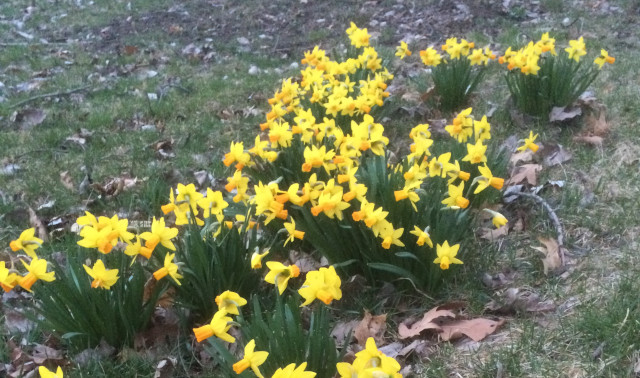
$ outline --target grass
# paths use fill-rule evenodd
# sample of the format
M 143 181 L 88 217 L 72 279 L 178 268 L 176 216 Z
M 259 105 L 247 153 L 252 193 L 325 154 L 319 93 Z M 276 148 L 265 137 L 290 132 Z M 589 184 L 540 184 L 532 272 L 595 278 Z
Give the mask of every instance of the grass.
M 118 48 L 105 42 L 85 44 L 7 46 L 0 51 L 0 78 L 7 101 L 0 103 L 0 147 L 4 159 L 21 167 L 17 175 L 0 175 L 0 189 L 8 201 L 0 201 L 0 239 L 3 246 L 30 224 L 24 210 L 54 200 L 54 207 L 36 211 L 45 221 L 60 216 L 71 222 L 85 208 L 100 213 L 125 212 L 131 219 L 144 220 L 158 213 L 159 205 L 165 202 L 169 186 L 194 180 L 193 171 L 208 170 L 219 181 L 228 174 L 219 162 L 231 139 L 248 141 L 263 115 L 242 115 L 250 106 L 262 111 L 280 79 L 294 72 L 288 66 L 316 42 L 330 50 L 343 37 L 319 28 L 292 37 L 288 31 L 278 45 L 265 50 L 239 51 L 234 34 L 210 41 L 214 55 L 210 63 L 192 59 L 180 54 L 185 45 L 202 41 L 168 34 L 163 28 L 120 36 L 119 43 L 136 45 L 140 51 L 132 55 L 117 54 Z M 557 211 L 566 228 L 570 261 L 568 277 L 544 277 L 539 253 L 532 249 L 538 236 L 547 234 L 553 229 L 544 211 L 533 204 L 519 204 L 510 210 L 525 210 L 529 227 L 524 233 L 514 233 L 501 243 L 478 243 L 478 251 L 465 262 L 463 273 L 446 287 L 441 300 L 466 300 L 470 314 L 482 315 L 485 303 L 500 294 L 483 286 L 478 278 L 485 272 L 493 274 L 509 269 L 520 273 L 513 286 L 530 288 L 559 305 L 550 315 L 517 314 L 494 336 L 478 345 L 442 343 L 433 347 L 430 355 L 414 368 L 423 376 L 446 377 L 454 375 L 486 377 L 505 376 L 632 376 L 637 357 L 640 311 L 637 304 L 639 259 L 636 254 L 640 229 L 638 218 L 640 178 L 635 174 L 640 158 L 637 97 L 640 54 L 624 32 L 633 26 L 634 2 L 614 2 L 624 14 L 599 14 L 572 8 L 564 2 L 547 0 L 540 2 L 550 15 L 537 25 L 518 23 L 527 17 L 526 9 L 517 6 L 488 27 L 500 30 L 487 41 L 500 42 L 500 50 L 518 44 L 552 27 L 559 41 L 589 33 L 589 49 L 605 48 L 618 59 L 592 86 L 598 99 L 607 107 L 607 120 L 613 127 L 601 151 L 572 140 L 585 120 L 572 127 L 527 124 L 545 140 L 555 140 L 573 154 L 573 159 L 559 167 L 546 169 L 541 178 L 566 181 L 563 189 L 542 193 Z M 178 2 L 148 0 L 135 3 L 130 11 L 124 2 L 107 2 L 81 8 L 63 1 L 57 8 L 47 4 L 25 24 L 28 29 L 64 13 L 64 29 L 76 37 L 98 31 L 129 15 L 147 15 L 157 9 L 167 9 Z M 506 105 L 506 89 L 497 69 L 473 100 L 474 108 L 489 110 L 489 101 L 499 107 L 491 122 L 499 137 L 529 134 L 512 123 Z M 153 376 L 158 357 L 144 355 L 127 360 L 107 359 L 71 369 L 68 376 Z M 34 95 L 79 87 L 89 82 L 92 89 L 73 99 L 62 97 L 30 102 L 29 107 L 46 109 L 47 119 L 29 131 L 19 131 L 8 120 L 16 109 L 10 106 Z M 67 189 L 60 181 L 60 172 L 68 171 L 76 188 L 84 177 L 83 165 L 91 170 L 93 181 L 101 183 L 124 174 L 146 180 L 132 189 L 114 198 L 103 198 L 93 189 L 83 193 Z M 381 314 L 396 307 L 393 300 L 381 307 L 374 293 L 365 293 L 347 312 L 356 316 L 363 307 Z M 33 72 L 50 70 L 42 87 L 28 93 L 15 93 L 5 89 L 32 80 Z M 139 79 L 135 73 L 124 74 L 125 66 L 138 63 L 159 73 L 155 78 Z M 174 158 L 160 159 L 151 144 L 172 138 Z M 84 147 L 64 142 L 81 127 L 94 133 Z M 0 4 L 0 13 L 8 19 L 19 18 L 23 11 L 14 0 Z M 379 30 L 381 39 L 391 50 L 400 38 L 389 25 Z M 146 96 L 176 79 L 181 81 L 157 101 L 148 101 Z M 260 35 L 256 20 L 248 16 L 238 35 Z M 325 9 L 326 5 L 313 5 L 319 8 L 287 9 L 288 16 L 297 11 L 305 15 Z M 435 305 L 432 300 L 416 299 L 416 314 Z M 353 20 L 366 27 L 371 14 L 358 14 Z M 559 26 L 563 17 L 580 20 L 566 29 Z M 13 36 L 11 26 L 0 22 L 0 33 Z M 347 25 L 349 12 L 344 11 L 334 23 Z M 251 65 L 268 70 L 257 75 L 247 75 Z M 468 34 L 479 42 L 486 33 L 480 29 Z M 246 12 L 271 11 L 266 5 L 250 11 L 239 5 L 237 10 Z M 86 79 L 93 73 L 106 78 L 103 82 Z M 155 125 L 156 131 L 140 130 L 143 124 Z M 10 353 L 1 342 L 0 359 Z M 400 127 L 414 120 L 391 120 Z M 595 200 L 585 204 L 583 199 L 592 192 Z M 592 354 L 605 341 L 600 357 Z M 52 250 L 66 242 L 53 240 Z M 612 28 L 621 36 L 614 39 Z M 426 44 L 440 42 L 427 39 Z

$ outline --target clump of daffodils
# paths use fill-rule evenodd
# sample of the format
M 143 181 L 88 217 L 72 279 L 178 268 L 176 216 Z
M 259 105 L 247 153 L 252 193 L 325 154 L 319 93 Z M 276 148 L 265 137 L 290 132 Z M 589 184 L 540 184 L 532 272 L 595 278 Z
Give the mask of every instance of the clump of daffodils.
M 442 54 L 432 47 L 420 51 L 420 57 L 425 66 L 430 67 L 435 91 L 440 101 L 441 108 L 446 111 L 452 111 L 458 109 L 465 104 L 483 77 L 485 68 L 491 60 L 496 59 L 495 55 L 488 46 L 483 48 L 476 48 L 475 43 L 463 39 L 459 41 L 455 36 L 446 40 L 446 43 L 441 46 Z
M 509 47 L 499 59 L 499 64 L 505 64 L 508 71 L 506 77 L 509 89 L 516 106 L 523 112 L 536 116 L 547 116 L 553 107 L 563 107 L 571 105 L 588 87 L 595 79 L 605 64 L 612 64 L 616 61 L 606 50 L 601 49 L 599 56 L 594 59 L 592 64 L 583 59 L 587 54 L 586 44 L 583 37 L 569 41 L 569 45 L 560 54 L 556 49 L 556 40 L 545 32 L 538 41 L 531 41 L 524 47 L 517 49 Z
M 320 252 L 333 264 L 358 261 L 346 270 L 363 274 L 373 280 L 408 278 L 417 286 L 428 287 L 435 284 L 428 278 L 434 265 L 445 269 L 461 260 L 450 255 L 441 264 L 434 244 L 458 246 L 468 232 L 471 217 L 484 200 L 475 198 L 492 198 L 485 192 L 502 190 L 504 180 L 492 172 L 501 166 L 490 144 L 491 128 L 486 116 L 474 117 L 471 108 L 460 111 L 446 128 L 452 139 L 443 142 L 432 139 L 429 124 L 420 124 L 411 129 L 407 144 L 409 148 L 399 162 L 390 164 L 387 158 L 390 141 L 375 110 L 385 105 L 387 82 L 393 78 L 383 66 L 374 47 L 370 46 L 367 31 L 352 25 L 347 32 L 357 53 L 343 61 L 334 61 L 319 46 L 305 53 L 300 80 L 286 79 L 268 102 L 271 108 L 254 139 L 254 146 L 245 148 L 242 142 L 233 142 L 222 163 L 234 170 L 228 178 L 226 189 L 234 201 L 254 208 L 257 222 L 286 235 L 283 245 L 302 241 Z M 473 43 L 452 38 L 443 46 L 446 58 L 430 48 L 421 53 L 423 60 L 435 68 L 448 65 L 462 65 L 466 67 L 483 67 L 495 56 L 488 48 L 476 49 Z M 282 293 L 289 279 L 297 275 L 295 268 L 269 261 L 267 281 L 277 285 Z M 326 302 L 337 296 L 325 290 L 317 297 Z M 408 45 L 400 44 L 397 55 L 409 56 Z M 255 266 L 262 266 L 262 257 L 254 254 Z M 419 260 L 421 264 L 410 263 L 410 259 Z M 309 285 L 307 291 L 316 290 L 314 285 Z

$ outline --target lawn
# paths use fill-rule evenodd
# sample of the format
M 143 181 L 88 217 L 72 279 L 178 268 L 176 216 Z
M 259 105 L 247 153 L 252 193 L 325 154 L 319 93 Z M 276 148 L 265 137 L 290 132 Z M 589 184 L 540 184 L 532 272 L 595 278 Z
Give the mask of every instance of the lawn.
M 637 174 L 640 157 L 637 98 L 640 88 L 640 6 L 633 1 L 462 1 L 458 2 L 354 1 L 149 1 L 39 1 L 28 6 L 22 1 L 8 0 L 0 4 L 0 176 L 0 262 L 22 268 L 9 244 L 24 230 L 34 226 L 44 242 L 43 255 L 63 265 L 87 257 L 78 245 L 76 218 L 86 213 L 127 218 L 131 231 L 148 231 L 153 218 L 163 216 L 161 206 L 168 203 L 171 188 L 193 182 L 200 191 L 223 190 L 234 170 L 222 163 L 232 141 L 251 145 L 270 109 L 268 101 L 288 76 L 300 81 L 303 54 L 318 45 L 336 60 L 347 51 L 349 22 L 368 28 L 372 42 L 395 77 L 388 86 L 390 112 L 379 115 L 394 156 L 405 152 L 408 132 L 417 124 L 446 125 L 456 114 L 439 110 L 418 51 L 443 44 L 452 35 L 489 46 L 500 57 L 509 46 L 522 46 L 548 31 L 556 40 L 559 55 L 570 40 L 585 36 L 590 62 L 604 48 L 617 60 L 605 67 L 583 97 L 581 114 L 556 122 L 524 116 L 516 110 L 503 77 L 506 67 L 491 62 L 469 105 L 475 115 L 487 114 L 494 143 L 512 148 L 532 130 L 542 148 L 529 162 L 535 183 L 504 167 L 504 176 L 529 190 L 538 186 L 537 198 L 500 196 L 485 199 L 510 220 L 501 235 L 489 234 L 476 222 L 468 231 L 464 265 L 451 265 L 452 276 L 436 291 L 426 292 L 397 279 L 385 284 L 342 276 L 344 300 L 332 303 L 329 324 L 342 342 L 345 324 L 361 324 L 367 313 L 386 316 L 376 338 L 377 346 L 400 362 L 406 377 L 562 377 L 637 376 L 640 372 L 640 261 L 638 254 L 640 179 Z M 17 288 L 1 297 L 0 375 L 34 377 L 37 365 L 62 366 L 65 376 L 226 376 L 230 374 L 213 359 L 223 344 L 197 343 L 167 293 L 145 331 L 133 336 L 130 346 L 114 348 L 105 344 L 80 349 L 17 311 L 33 303 L 29 293 Z M 419 320 L 429 309 L 445 305 L 468 319 L 488 318 L 504 324 L 479 342 L 465 337 L 447 342 L 430 332 L 404 339 L 398 334 L 401 323 Z M 292 245 L 272 249 L 291 263 L 319 265 L 320 253 L 297 239 Z M 545 261 L 545 241 L 558 239 L 560 229 L 564 243 L 562 264 Z M 407 41 L 414 54 L 401 61 L 393 55 L 399 41 Z M 348 339 L 347 360 L 363 347 Z M 239 360 L 242 347 L 230 351 Z M 306 323 L 312 311 L 301 312 Z

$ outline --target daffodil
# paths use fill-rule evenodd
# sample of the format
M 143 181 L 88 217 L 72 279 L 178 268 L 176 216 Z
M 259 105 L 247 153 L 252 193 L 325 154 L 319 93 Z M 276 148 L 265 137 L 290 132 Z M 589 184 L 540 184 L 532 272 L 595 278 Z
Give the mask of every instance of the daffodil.
M 357 377 L 384 377 L 399 378 L 403 377 L 399 373 L 401 367 L 396 360 L 386 355 L 378 349 L 373 338 L 369 337 L 366 342 L 365 349 L 357 353 L 354 361 L 351 367 L 341 363 L 337 366 L 341 378 L 350 378 L 353 376 L 345 375 L 349 371 L 355 372 Z
M 538 136 L 538 134 L 533 135 L 533 131 L 530 131 L 529 137 L 525 138 L 523 146 L 518 147 L 516 151 L 523 152 L 527 149 L 531 149 L 530 150 L 535 153 L 539 148 L 540 147 L 536 144 L 534 142 Z
M 28 272 L 26 275 L 19 280 L 18 284 L 26 290 L 30 291 L 33 284 L 38 280 L 42 280 L 47 282 L 51 282 L 55 280 L 55 272 L 47 272 L 47 266 L 48 262 L 43 259 L 33 258 L 29 264 L 26 263 L 22 260 L 20 260 Z
M 395 56 L 400 57 L 398 58 L 403 59 L 407 56 L 411 56 L 412 53 L 408 48 L 407 42 L 401 41 L 399 46 L 397 46 Z
M 264 378 L 259 369 L 259 366 L 263 364 L 266 360 L 269 354 L 268 352 L 264 351 L 255 351 L 255 340 L 252 339 L 244 348 L 244 355 L 242 359 L 233 365 L 233 369 L 236 374 L 240 374 L 248 368 L 251 368 L 255 375 L 259 378 Z
M 83 238 L 76 243 L 79 245 L 86 248 L 97 248 L 99 252 L 106 254 L 110 253 L 112 249 L 117 243 L 119 232 L 111 228 L 111 226 L 106 226 L 100 229 L 88 225 L 81 229 L 80 234 Z
M 425 65 L 434 67 L 440 64 L 442 59 L 441 55 L 434 49 L 430 47 L 425 50 L 420 51 L 420 56 L 422 61 Z
M 300 273 L 299 268 L 295 265 L 284 266 L 281 262 L 270 261 L 266 263 L 269 271 L 265 278 L 266 282 L 276 285 L 281 295 L 287 287 L 288 281 L 291 277 L 298 277 Z
M 424 230 L 419 228 L 418 226 L 414 226 L 414 230 L 409 232 L 412 234 L 418 237 L 416 243 L 418 246 L 422 246 L 426 243 L 429 247 L 433 248 L 433 243 L 428 232 L 429 231 L 429 227 L 425 228 Z
M 487 149 L 487 145 L 483 145 L 482 140 L 477 140 L 475 144 L 471 144 L 467 143 L 467 155 L 461 161 L 467 161 L 473 164 L 477 164 L 488 161 L 485 154 Z
M 107 290 L 116 283 L 119 278 L 118 274 L 119 270 L 117 269 L 106 269 L 104 264 L 102 260 L 97 260 L 94 264 L 93 268 L 87 267 L 89 266 L 83 264 L 83 266 L 88 275 L 93 279 L 91 286 L 93 288 L 97 288 L 99 287 Z
M 568 46 L 565 50 L 568 54 L 568 58 L 574 60 L 578 62 L 582 56 L 586 55 L 586 50 L 584 41 L 582 36 L 577 40 L 573 40 L 569 41 L 570 48 Z
M 42 245 L 43 241 L 42 239 L 35 237 L 35 228 L 30 228 L 23 231 L 18 239 L 14 240 L 10 242 L 10 248 L 15 252 L 22 250 L 29 256 L 32 258 L 37 258 L 35 251 L 38 248 Z
M 605 63 L 613 64 L 615 62 L 615 58 L 610 56 L 609 55 L 607 51 L 603 49 L 601 49 L 601 53 L 599 57 L 594 60 L 594 63 L 598 65 L 600 69 L 602 68 Z
M 305 232 L 298 230 L 296 230 L 295 220 L 291 217 L 291 222 L 286 222 L 285 221 L 284 226 L 289 235 L 289 237 L 285 240 L 284 245 L 285 245 L 289 242 L 293 242 L 295 238 L 302 240 L 304 237 Z
M 157 244 L 161 244 L 165 247 L 173 251 L 176 249 L 174 245 L 170 240 L 177 236 L 178 232 L 178 228 L 170 228 L 165 226 L 165 221 L 163 217 L 156 219 L 154 216 L 152 224 L 151 232 L 144 232 L 139 236 L 146 241 L 145 246 L 149 249 L 153 251 L 157 245 Z
M 222 214 L 224 209 L 228 207 L 228 203 L 224 200 L 220 191 L 214 191 L 207 187 L 207 195 L 204 197 L 198 200 L 197 204 L 203 209 L 203 217 L 208 218 L 212 215 Z
M 305 361 L 300 366 L 296 367 L 295 362 L 289 365 L 284 368 L 278 368 L 272 376 L 272 378 L 313 378 L 316 376 L 316 372 L 305 371 L 307 364 Z
M 321 268 L 316 271 L 311 271 L 307 273 L 305 281 L 302 286 L 297 292 L 306 300 L 301 306 L 306 306 L 313 302 L 316 298 L 328 305 L 334 300 L 338 300 L 342 298 L 341 285 L 341 281 L 333 266 L 328 267 L 330 268 Z
M 474 194 L 478 194 L 489 186 L 491 186 L 498 190 L 501 190 L 504 184 L 504 179 L 493 176 L 491 171 L 485 162 L 484 166 L 479 166 L 478 169 L 481 175 L 474 180 L 478 183 L 474 193 Z
M 492 215 L 492 221 L 493 225 L 497 228 L 499 228 L 507 224 L 508 222 L 507 218 L 505 216 L 498 212 L 488 209 L 485 208 L 484 211 Z
M 222 311 L 217 311 L 214 315 L 210 323 L 197 328 L 193 328 L 193 331 L 196 337 L 197 342 L 201 342 L 213 336 L 217 337 L 224 341 L 231 343 L 235 343 L 235 338 L 228 333 L 228 332 L 232 325 L 233 319 L 227 316 L 226 312 Z
M 55 372 L 49 371 L 46 367 L 42 366 L 40 366 L 38 370 L 39 374 L 41 378 L 63 378 L 63 372 L 61 368 L 62 367 L 57 367 L 57 369 Z
M 153 273 L 154 279 L 159 280 L 168 275 L 174 280 L 177 285 L 181 285 L 182 284 L 178 281 L 184 277 L 178 273 L 178 265 L 173 262 L 175 254 L 167 253 L 164 260 L 164 266 Z
M 267 248 L 263 253 L 258 253 L 258 251 L 256 248 L 256 252 L 253 253 L 251 257 L 251 268 L 254 269 L 258 269 L 262 267 L 262 259 L 270 252 Z
M 449 197 L 442 201 L 442 204 L 446 205 L 450 207 L 465 208 L 469 205 L 469 200 L 463 196 L 464 186 L 464 182 L 460 182 L 458 186 L 450 184 L 448 186 L 448 193 Z
M 238 308 L 247 304 L 247 300 L 243 298 L 238 294 L 232 291 L 227 290 L 215 298 L 215 301 L 218 306 L 219 311 L 223 311 L 229 314 L 239 315 L 239 311 Z
M 442 245 L 438 244 L 436 250 L 437 248 L 437 257 L 433 262 L 440 265 L 441 270 L 445 270 L 449 268 L 450 264 L 463 264 L 463 262 L 455 257 L 457 255 L 460 245 L 458 244 L 449 247 L 448 241 L 445 241 Z

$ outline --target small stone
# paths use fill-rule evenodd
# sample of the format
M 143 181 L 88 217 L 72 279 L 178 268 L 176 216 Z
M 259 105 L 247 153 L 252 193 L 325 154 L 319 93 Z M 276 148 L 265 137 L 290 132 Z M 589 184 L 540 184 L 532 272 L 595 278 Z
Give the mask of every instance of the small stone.
M 155 132 L 157 129 L 155 125 L 151 124 L 146 124 L 144 125 L 143 125 L 139 128 L 143 131 L 150 131 Z
M 260 73 L 260 69 L 257 67 L 253 65 L 249 68 L 248 73 L 248 74 L 252 75 L 256 75 Z
M 565 27 L 568 27 L 571 23 L 571 19 L 569 17 L 565 17 L 562 21 L 562 25 Z
M 294 62 L 290 64 L 289 68 L 292 69 L 297 69 L 299 68 L 299 64 L 296 62 Z

